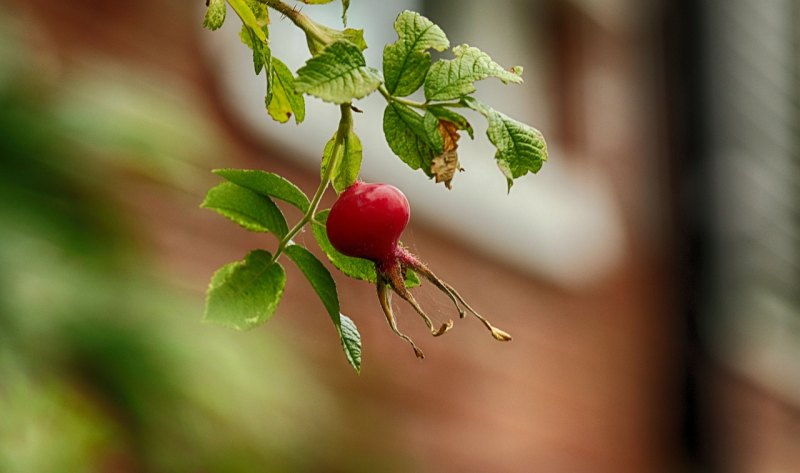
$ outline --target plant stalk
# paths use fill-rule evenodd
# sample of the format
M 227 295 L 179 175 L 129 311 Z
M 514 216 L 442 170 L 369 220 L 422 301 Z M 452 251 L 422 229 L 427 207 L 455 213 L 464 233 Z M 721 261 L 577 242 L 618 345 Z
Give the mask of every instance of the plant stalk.
M 418 102 L 399 97 L 394 96 L 389 93 L 384 84 L 381 84 L 378 88 L 378 90 L 388 103 L 392 103 L 392 102 L 423 110 L 427 110 L 430 106 L 441 106 L 455 108 L 463 108 L 466 106 L 460 102 L 440 102 L 436 103 L 424 102 Z
M 335 166 L 331 165 L 325 169 L 324 173 L 321 177 L 320 183 L 312 198 L 308 209 L 298 223 L 294 225 L 280 241 L 278 246 L 272 258 L 272 262 L 274 263 L 290 243 L 293 237 L 301 231 L 308 223 L 312 221 L 316 213 L 322 198 L 330 183 L 332 173 Z M 341 116 L 337 130 L 333 147 L 331 152 L 332 156 L 336 156 L 339 148 L 344 141 L 347 133 L 349 133 L 352 127 L 352 113 L 350 103 L 340 105 Z
M 279 12 L 288 18 L 298 27 L 306 33 L 306 35 L 311 37 L 322 44 L 329 44 L 332 40 L 330 37 L 318 28 L 316 24 L 307 16 L 298 10 L 280 0 L 258 0 L 258 1 Z

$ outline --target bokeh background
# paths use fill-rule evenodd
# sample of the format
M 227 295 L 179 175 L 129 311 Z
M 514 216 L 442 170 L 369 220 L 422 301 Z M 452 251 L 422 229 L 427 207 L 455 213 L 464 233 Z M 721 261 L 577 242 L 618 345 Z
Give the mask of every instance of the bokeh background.
M 693 472 L 787 473 L 800 472 L 800 4 L 793 0 L 647 0 L 351 1 L 350 26 L 367 28 L 368 60 L 376 65 L 384 43 L 394 40 L 390 25 L 401 8 L 414 8 L 444 27 L 453 44 L 468 42 L 485 50 L 504 65 L 523 64 L 527 84 L 513 88 L 481 83 L 478 97 L 545 132 L 551 158 L 538 175 L 520 179 L 509 196 L 494 166 L 481 117 L 471 116 L 478 139 L 461 143 L 462 173 L 450 192 L 401 165 L 380 136 L 380 97 L 364 99 L 355 126 L 365 145 L 364 179 L 389 181 L 407 191 L 415 215 L 403 240 L 515 339 L 499 345 L 473 319 L 460 322 L 448 336 L 433 340 L 411 310 L 399 305 L 400 325 L 421 344 L 428 357 L 421 363 L 387 328 L 370 285 L 335 275 L 344 309 L 362 330 L 365 362 L 360 377 L 349 369 L 324 309 L 300 273 L 289 265 L 287 291 L 275 317 L 262 327 L 244 334 L 201 323 L 204 292 L 213 270 L 257 247 L 274 248 L 270 237 L 248 233 L 197 205 L 217 179 L 208 171 L 220 167 L 260 168 L 285 175 L 309 192 L 316 188 L 318 155 L 334 127 L 332 108 L 309 99 L 309 119 L 301 126 L 272 123 L 263 110 L 263 78 L 254 78 L 232 14 L 220 32 L 202 30 L 203 2 L 3 0 L 0 18 L 0 472 L 485 472 L 612 473 Z M 306 59 L 301 38 L 280 15 L 272 15 L 276 54 L 295 69 Z M 423 286 L 417 296 L 438 321 L 452 316 L 446 298 Z M 339 4 L 304 7 L 306 14 L 336 27 Z

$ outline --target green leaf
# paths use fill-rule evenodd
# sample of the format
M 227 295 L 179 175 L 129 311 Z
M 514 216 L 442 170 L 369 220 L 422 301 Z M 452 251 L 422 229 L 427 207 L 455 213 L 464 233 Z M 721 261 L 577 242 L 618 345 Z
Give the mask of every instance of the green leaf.
M 285 123 L 294 114 L 296 123 L 300 123 L 304 120 L 305 114 L 305 101 L 303 95 L 295 91 L 295 79 L 288 67 L 281 61 L 276 58 L 272 58 L 272 73 L 269 81 L 272 92 L 270 96 L 265 99 L 267 110 L 270 116 L 278 122 Z
M 333 186 L 337 193 L 341 193 L 356 181 L 361 166 L 362 158 L 362 146 L 358 137 L 351 128 L 338 148 L 335 157 L 332 152 L 335 146 L 336 133 L 327 143 L 324 149 L 321 167 L 321 174 L 325 175 L 329 166 L 334 166 L 331 175 L 331 179 Z
M 309 59 L 303 67 L 298 70 L 296 82 L 296 89 L 301 92 L 316 96 L 325 101 L 339 104 L 348 103 L 355 99 L 361 98 L 372 92 L 380 85 L 381 79 L 377 70 L 366 66 L 366 62 L 362 53 L 357 46 L 347 41 L 338 41 L 331 44 L 317 56 Z
M 219 268 L 212 276 L 209 286 L 208 291 L 210 292 L 218 288 L 223 285 L 228 278 L 234 271 L 242 262 L 240 261 L 235 261 L 226 264 Z
M 342 156 L 337 161 L 332 173 L 332 184 L 337 193 L 342 192 L 356 182 L 361 167 L 362 157 L 362 146 L 359 138 L 351 129 L 345 137 L 344 143 L 342 147 Z
M 363 29 L 359 29 L 347 28 L 343 30 L 328 27 L 321 24 L 312 22 L 314 26 L 323 36 L 327 38 L 327 42 L 321 42 L 316 36 L 306 35 L 307 44 L 313 56 L 317 56 L 324 50 L 328 43 L 339 41 L 348 41 L 357 46 L 359 50 L 364 51 L 367 47 Z
M 348 361 L 356 371 L 360 373 L 361 359 L 361 344 L 360 335 L 353 321 L 341 313 L 335 282 L 330 273 L 316 257 L 304 247 L 294 244 L 287 247 L 284 252 L 298 267 L 310 283 L 322 302 L 335 326 Z
M 254 70 L 257 76 L 265 67 L 267 68 L 268 78 L 271 72 L 271 52 L 267 43 L 259 40 L 254 30 L 246 25 L 243 25 L 240 34 L 240 38 L 245 45 L 252 49 Z
M 547 147 L 543 136 L 539 130 L 517 121 L 499 112 L 494 112 L 488 117 L 489 125 L 487 131 L 488 138 L 497 148 L 496 158 L 498 162 L 498 166 L 506 177 L 508 181 L 509 189 L 513 183 L 512 180 L 522 176 L 530 172 L 535 173 L 539 171 L 547 157 Z
M 338 297 L 335 283 L 330 273 L 320 261 L 310 252 L 305 248 L 296 244 L 292 244 L 285 248 L 284 253 L 296 264 L 306 277 L 321 300 L 333 322 L 338 327 L 340 323 L 339 312 L 340 310 Z
M 288 231 L 287 223 L 281 211 L 270 198 L 259 194 L 230 182 L 226 182 L 216 186 L 209 190 L 201 206 L 215 211 L 250 231 L 257 232 L 271 232 L 280 237 L 285 236 Z
M 404 281 L 406 287 L 410 288 L 420 286 L 421 282 L 417 274 L 410 268 L 406 270 Z
M 431 65 L 431 57 L 429 52 L 408 54 L 405 58 L 399 59 L 400 54 L 391 49 L 393 45 L 388 45 L 384 50 L 384 75 L 388 92 L 393 96 L 398 97 L 402 97 L 410 95 L 421 87 Z
M 335 41 L 348 41 L 357 46 L 359 50 L 364 51 L 368 47 L 364 37 L 364 29 L 347 28 L 344 30 L 338 30 L 330 29 L 329 34 L 333 39 Z
M 316 216 L 312 226 L 312 231 L 316 240 L 323 252 L 329 260 L 337 269 L 348 277 L 373 283 L 377 283 L 377 274 L 375 269 L 375 265 L 372 261 L 365 259 L 347 256 L 337 251 L 330 242 L 327 236 L 325 224 L 330 210 L 324 210 L 319 212 Z M 418 286 L 420 282 L 415 273 L 411 270 L 407 270 L 405 279 L 407 287 L 413 287 Z
M 368 47 L 363 36 L 363 30 L 347 28 L 341 30 L 324 25 L 307 19 L 307 22 L 310 27 L 306 32 L 306 38 L 309 49 L 313 56 L 317 56 L 328 44 L 336 41 L 347 40 L 359 47 L 362 51 Z M 346 25 L 346 14 L 349 7 L 349 1 L 343 0 L 343 7 L 342 20 L 345 27 Z M 329 3 L 333 0 L 319 0 L 319 3 Z M 314 32 L 316 34 L 309 34 L 309 30 Z
M 267 44 L 269 37 L 269 33 L 268 26 L 270 22 L 268 6 L 264 3 L 258 0 L 246 0 L 247 5 L 253 13 L 256 20 L 256 24 L 263 32 L 265 36 L 264 44 Z M 246 25 L 251 27 L 251 25 Z
M 418 13 L 410 11 L 404 11 L 396 19 L 394 26 L 399 38 L 395 43 L 385 46 L 383 54 L 383 65 L 384 83 L 390 94 L 399 97 L 410 95 L 422 85 L 431 65 L 431 56 L 427 49 L 433 49 L 440 51 L 444 51 L 450 46 L 449 41 L 442 29 L 426 18 Z
M 442 29 L 427 18 L 416 12 L 407 10 L 400 13 L 395 21 L 393 26 L 399 37 L 398 43 L 402 42 L 407 44 L 404 47 L 409 51 L 421 52 L 430 49 L 441 51 L 446 50 L 450 45 L 449 41 Z
M 355 369 L 358 374 L 361 370 L 362 350 L 361 336 L 354 322 L 344 314 L 340 314 L 341 323 L 339 327 L 339 334 L 346 357 L 351 366 Z
M 450 109 L 443 106 L 434 105 L 427 108 L 427 111 L 431 113 L 441 120 L 444 120 L 455 124 L 459 130 L 466 130 L 471 139 L 474 139 L 474 131 L 470 123 L 466 118 Z
M 437 116 L 427 110 L 423 117 L 423 126 L 429 145 L 437 156 L 443 153 L 444 149 L 444 140 L 439 130 L 439 120 Z
M 271 254 L 263 250 L 254 250 L 247 255 L 243 261 L 237 261 L 225 265 L 213 275 L 207 294 L 204 319 L 221 325 L 239 330 L 247 330 L 266 322 L 274 313 L 282 296 L 286 281 L 285 272 L 279 264 L 271 262 Z
M 267 36 L 252 9 L 245 0 L 228 0 L 228 2 L 240 18 L 243 24 L 249 28 L 262 43 L 267 43 Z
M 427 101 L 456 99 L 476 91 L 473 82 L 491 77 L 499 78 L 503 83 L 522 83 L 522 67 L 516 66 L 508 71 L 492 60 L 488 55 L 477 48 L 464 44 L 452 48 L 456 59 L 439 61 L 432 65 L 425 79 L 425 97 Z
M 543 162 L 547 160 L 547 146 L 543 136 L 539 130 L 517 121 L 487 106 L 472 98 L 468 98 L 461 101 L 466 105 L 486 116 L 488 123 L 487 136 L 497 149 L 495 156 L 498 166 L 506 177 L 509 191 L 513 184 L 513 180 L 530 172 L 535 173 L 541 169 Z
M 268 44 L 268 26 L 269 22 L 268 11 L 265 5 L 255 0 L 246 0 L 245 8 L 253 15 L 253 22 L 243 22 L 242 28 L 239 34 L 241 41 L 251 49 L 253 53 L 253 62 L 255 74 L 258 75 L 265 67 L 267 71 L 268 87 L 267 95 L 270 96 L 271 90 L 269 85 L 271 73 L 271 51 Z
M 437 154 L 431 145 L 430 140 L 423 121 L 423 117 L 407 106 L 393 102 L 388 104 L 384 112 L 383 121 L 384 134 L 388 145 L 396 155 L 412 169 L 422 169 L 429 177 L 432 160 Z
M 307 4 L 318 5 L 325 4 L 333 2 L 335 0 L 299 0 Z
M 246 0 L 247 4 L 253 13 L 256 19 L 256 23 L 264 32 L 267 38 L 269 38 L 268 27 L 270 22 L 269 15 L 269 10 L 267 6 L 263 1 L 257 0 Z
M 309 199 L 299 188 L 289 181 L 279 175 L 259 170 L 233 169 L 216 169 L 211 172 L 239 186 L 243 187 L 263 196 L 278 198 L 293 205 L 304 212 L 308 210 L 310 203 Z
M 226 5 L 225 0 L 209 0 L 208 6 L 205 17 L 204 16 L 203 26 L 210 30 L 217 30 L 223 25 L 226 15 L 227 8 Z
M 335 267 L 344 274 L 349 277 L 374 283 L 377 282 L 377 276 L 373 262 L 365 259 L 350 257 L 342 254 L 335 249 L 330 242 L 327 236 L 325 224 L 330 210 L 324 210 L 316 214 L 312 229 L 314 236 L 323 252 Z

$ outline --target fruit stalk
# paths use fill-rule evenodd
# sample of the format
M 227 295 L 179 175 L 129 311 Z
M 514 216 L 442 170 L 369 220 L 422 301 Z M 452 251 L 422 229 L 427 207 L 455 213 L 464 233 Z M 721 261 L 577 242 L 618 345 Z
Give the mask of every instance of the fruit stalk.
M 317 212 L 319 204 L 330 183 L 332 173 L 335 166 L 328 166 L 321 177 L 320 183 L 312 198 L 308 209 L 298 223 L 293 226 L 281 240 L 273 256 L 272 261 L 275 262 L 282 253 L 293 237 L 303 229 L 308 223 L 312 221 Z M 338 149 L 342 144 L 346 135 L 350 130 L 352 126 L 352 114 L 351 105 L 349 103 L 340 105 L 341 116 L 337 130 L 331 155 L 336 156 Z

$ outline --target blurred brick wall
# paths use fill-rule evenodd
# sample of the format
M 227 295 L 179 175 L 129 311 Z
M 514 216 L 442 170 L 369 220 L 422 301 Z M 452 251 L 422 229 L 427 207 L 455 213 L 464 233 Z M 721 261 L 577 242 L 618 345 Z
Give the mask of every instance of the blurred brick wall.
M 411 310 L 401 309 L 400 324 L 424 349 L 429 357 L 422 363 L 387 328 L 370 285 L 336 276 L 345 311 L 358 323 L 364 340 L 365 365 L 360 378 L 349 373 L 322 307 L 295 269 L 289 268 L 287 292 L 276 317 L 263 330 L 276 330 L 292 338 L 318 370 L 319 376 L 349 400 L 353 423 L 342 427 L 342 434 L 362 449 L 398 449 L 418 460 L 420 471 L 637 473 L 663 471 L 674 459 L 680 410 L 675 335 L 680 328 L 668 299 L 669 265 L 664 254 L 648 246 L 634 205 L 627 207 L 629 248 L 624 262 L 611 276 L 585 291 L 568 293 L 503 267 L 442 236 L 413 223 L 406 241 L 479 309 L 515 336 L 512 344 L 496 344 L 479 324 L 467 318 L 445 337 L 433 340 Z M 42 47 L 51 49 L 66 67 L 81 54 L 101 54 L 181 81 L 225 133 L 228 150 L 240 167 L 265 168 L 288 177 L 306 190 L 315 188 L 317 175 L 296 166 L 277 149 L 260 149 L 231 122 L 196 41 L 203 34 L 200 11 L 175 2 L 141 1 L 135 5 L 101 0 L 74 3 L 34 0 L 18 4 L 43 28 Z M 188 196 L 143 178 L 132 176 L 119 186 L 119 197 L 141 221 L 144 237 L 166 272 L 201 297 L 210 275 L 219 265 L 242 256 L 247 250 L 264 244 L 261 237 L 247 233 L 197 206 L 204 188 Z M 623 143 L 624 148 L 613 150 L 617 164 L 608 168 L 622 198 L 633 203 L 641 191 L 635 143 Z M 595 44 L 595 60 L 606 58 L 624 75 L 631 59 L 613 37 Z M 419 297 L 439 318 L 450 317 L 446 301 L 423 287 Z M 390 425 L 396 434 L 393 446 L 372 435 L 372 424 Z

